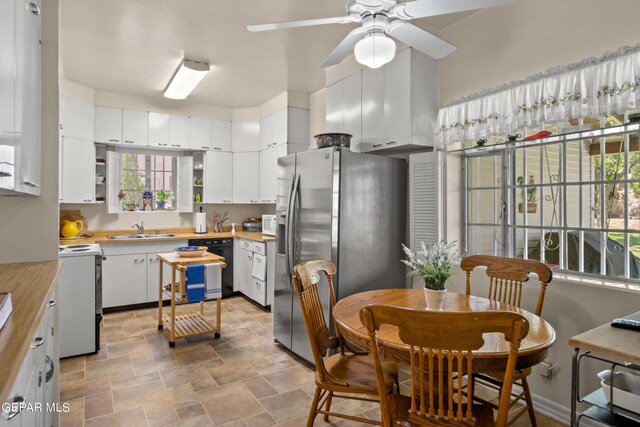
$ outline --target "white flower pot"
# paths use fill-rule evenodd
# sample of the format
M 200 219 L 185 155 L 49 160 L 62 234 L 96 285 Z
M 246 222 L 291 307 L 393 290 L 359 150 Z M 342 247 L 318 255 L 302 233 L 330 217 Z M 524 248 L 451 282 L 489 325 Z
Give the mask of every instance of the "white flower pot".
M 445 300 L 446 293 L 446 289 L 442 290 L 434 290 L 423 288 L 424 292 L 427 309 L 432 310 L 442 310 L 443 305 Z

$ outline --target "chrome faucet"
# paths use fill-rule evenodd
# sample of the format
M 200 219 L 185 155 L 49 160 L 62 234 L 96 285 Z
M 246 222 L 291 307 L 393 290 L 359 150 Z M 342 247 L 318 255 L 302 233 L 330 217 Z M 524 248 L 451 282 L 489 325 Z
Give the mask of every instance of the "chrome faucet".
M 138 232 L 138 234 L 144 234 L 144 223 L 142 220 L 140 224 L 141 225 L 135 224 L 131 227 L 133 228 L 137 228 Z

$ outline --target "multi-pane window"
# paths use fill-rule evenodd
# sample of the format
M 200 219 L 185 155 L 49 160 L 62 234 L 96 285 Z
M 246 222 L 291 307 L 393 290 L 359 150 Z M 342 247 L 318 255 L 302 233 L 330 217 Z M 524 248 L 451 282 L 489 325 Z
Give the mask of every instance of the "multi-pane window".
M 554 267 L 577 272 L 635 279 L 640 278 L 640 167 L 639 126 L 631 124 L 587 132 L 507 144 L 499 149 L 468 151 L 465 157 L 465 202 L 466 210 L 465 249 L 470 254 L 490 254 L 540 260 Z
M 176 199 L 175 194 L 176 182 L 177 158 L 173 156 L 136 154 L 132 153 L 122 153 L 121 168 L 122 175 L 121 186 L 121 195 L 123 210 L 172 210 L 176 208 Z

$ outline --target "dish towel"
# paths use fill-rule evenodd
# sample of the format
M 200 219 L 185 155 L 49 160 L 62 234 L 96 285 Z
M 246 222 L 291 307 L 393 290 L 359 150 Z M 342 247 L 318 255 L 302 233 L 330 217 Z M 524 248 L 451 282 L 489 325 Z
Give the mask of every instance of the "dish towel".
M 222 294 L 222 282 L 221 275 L 222 277 L 221 267 L 219 263 L 212 263 L 204 265 L 205 271 L 206 297 L 208 299 L 214 299 L 221 298 Z
M 187 266 L 186 279 L 187 302 L 192 302 L 203 301 L 205 298 L 205 270 L 204 265 L 193 265 Z

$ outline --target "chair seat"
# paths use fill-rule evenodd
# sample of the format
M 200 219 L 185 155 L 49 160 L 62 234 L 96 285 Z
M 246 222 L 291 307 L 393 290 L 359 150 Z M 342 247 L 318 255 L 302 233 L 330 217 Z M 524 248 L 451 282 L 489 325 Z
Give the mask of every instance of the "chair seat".
M 330 376 L 337 380 L 348 384 L 348 388 L 333 381 L 329 377 L 322 383 L 316 375 L 316 383 L 326 388 L 329 384 L 336 391 L 346 391 L 351 392 L 377 395 L 377 386 L 375 369 L 371 355 L 358 355 L 346 353 L 345 355 L 337 354 L 331 356 L 325 360 L 325 367 Z M 397 382 L 397 364 L 394 362 L 382 362 L 384 380 L 388 390 L 391 391 Z
M 500 383 L 504 382 L 504 372 L 494 371 L 496 372 L 491 372 L 479 374 L 476 374 L 476 378 L 478 378 L 489 381 L 493 383 L 500 382 Z M 517 381 L 527 377 L 531 374 L 532 370 L 531 368 L 527 368 L 520 370 L 516 370 L 514 374 L 514 381 Z
M 467 420 L 456 420 L 442 419 L 433 417 L 429 418 L 424 418 L 420 416 L 410 414 L 411 400 L 408 396 L 394 394 L 390 396 L 390 406 L 393 425 L 409 427 L 420 426 L 453 426 L 476 427 L 487 427 L 495 425 L 492 408 L 486 405 L 476 404 L 472 405 L 472 412 L 475 420 L 465 421 Z

